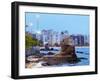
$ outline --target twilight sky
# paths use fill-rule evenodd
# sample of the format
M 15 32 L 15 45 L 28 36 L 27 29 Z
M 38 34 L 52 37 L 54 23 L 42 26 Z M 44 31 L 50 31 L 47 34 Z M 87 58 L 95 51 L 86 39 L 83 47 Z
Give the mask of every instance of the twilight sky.
M 59 32 L 67 30 L 69 33 L 70 34 L 81 34 L 88 35 L 89 33 L 89 16 L 87 15 L 76 15 L 72 14 L 74 15 L 70 14 L 60 14 L 44 13 L 37 13 L 31 12 L 33 13 L 27 12 L 25 14 L 25 20 L 26 30 L 30 32 L 40 31 L 44 29 L 48 30 L 51 29 L 55 31 L 58 31 Z

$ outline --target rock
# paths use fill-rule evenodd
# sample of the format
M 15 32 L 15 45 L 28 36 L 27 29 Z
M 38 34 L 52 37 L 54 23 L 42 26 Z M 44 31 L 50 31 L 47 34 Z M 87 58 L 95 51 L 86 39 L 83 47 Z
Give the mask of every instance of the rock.
M 54 53 L 50 52 L 49 51 L 47 55 L 54 55 Z
M 75 53 L 75 46 L 72 44 L 70 43 L 72 42 L 70 38 L 70 40 L 68 38 L 64 39 L 61 43 L 61 52 L 58 54 L 52 56 L 44 57 L 43 58 L 43 59 L 47 64 L 44 65 L 53 65 L 67 62 L 68 63 L 76 63 L 77 61 L 77 57 Z

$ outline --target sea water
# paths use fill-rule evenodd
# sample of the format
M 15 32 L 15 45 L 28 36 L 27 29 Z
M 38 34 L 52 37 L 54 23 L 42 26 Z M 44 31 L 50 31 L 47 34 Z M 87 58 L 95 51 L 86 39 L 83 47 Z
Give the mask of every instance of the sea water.
M 70 64 L 71 63 L 65 63 L 61 65 L 58 66 L 82 66 L 89 65 L 90 55 L 89 51 L 89 47 L 76 47 L 75 50 L 77 57 L 81 60 L 79 62 Z
M 78 47 L 80 48 L 77 47 L 75 48 L 77 57 L 80 58 L 80 62 L 79 62 L 75 65 L 89 65 L 90 56 L 89 47 Z M 82 53 L 77 53 L 77 51 L 80 51 Z
M 63 64 L 64 63 L 57 65 L 53 65 L 56 66 L 76 66 L 89 65 L 90 55 L 89 51 L 89 47 L 75 47 L 75 51 L 77 56 L 80 60 L 79 62 L 70 64 L 71 63 L 65 63 Z M 48 52 L 59 53 L 61 48 L 57 47 L 53 48 L 56 49 L 58 49 L 58 51 L 42 51 L 42 53 L 46 53 L 47 55 Z

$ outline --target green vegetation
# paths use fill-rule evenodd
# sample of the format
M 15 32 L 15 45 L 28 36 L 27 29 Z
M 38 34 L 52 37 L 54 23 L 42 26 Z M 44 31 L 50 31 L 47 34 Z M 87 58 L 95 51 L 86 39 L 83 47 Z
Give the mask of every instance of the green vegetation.
M 39 45 L 39 41 L 35 38 L 34 38 L 30 35 L 26 33 L 25 36 L 25 44 L 26 48 L 29 48 L 33 46 Z

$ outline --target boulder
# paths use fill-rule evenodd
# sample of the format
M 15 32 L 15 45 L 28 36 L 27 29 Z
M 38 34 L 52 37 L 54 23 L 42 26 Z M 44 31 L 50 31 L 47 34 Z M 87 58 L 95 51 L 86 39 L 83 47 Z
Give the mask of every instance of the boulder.
M 61 41 L 61 49 L 60 53 L 50 56 L 46 56 L 46 58 L 44 55 L 43 60 L 43 62 L 44 60 L 46 64 L 44 64 L 44 65 L 48 64 L 46 65 L 53 65 L 63 63 L 76 63 L 77 61 L 77 57 L 75 53 L 75 47 L 72 43 L 72 40 L 69 38 L 67 38 Z

